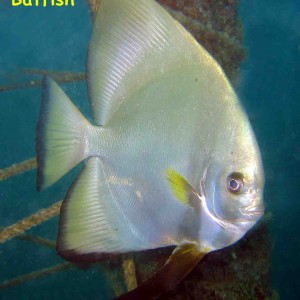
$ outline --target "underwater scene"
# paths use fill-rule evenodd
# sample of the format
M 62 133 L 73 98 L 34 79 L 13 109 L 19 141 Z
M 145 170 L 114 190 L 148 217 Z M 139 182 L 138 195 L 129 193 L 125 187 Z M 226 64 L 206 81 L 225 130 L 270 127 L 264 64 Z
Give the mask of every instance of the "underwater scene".
M 299 216 L 300 166 L 300 2 L 296 0 L 156 0 L 0 0 L 0 287 L 0 299 L 105 299 L 298 299 L 300 294 L 299 276 L 300 260 Z

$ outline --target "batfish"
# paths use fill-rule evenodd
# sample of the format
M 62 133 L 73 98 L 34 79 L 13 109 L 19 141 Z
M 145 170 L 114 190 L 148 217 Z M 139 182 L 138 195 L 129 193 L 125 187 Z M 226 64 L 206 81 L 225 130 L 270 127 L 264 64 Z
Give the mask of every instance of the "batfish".
M 62 204 L 57 247 L 58 254 L 72 262 L 89 262 L 107 258 L 113 255 L 176 245 L 172 255 L 158 273 L 135 290 L 125 295 L 119 299 L 145 299 L 171 289 L 190 272 L 206 253 L 229 246 L 242 238 L 264 213 L 263 197 L 264 176 L 260 152 L 253 130 L 236 94 L 220 66 L 212 56 L 176 21 L 155 0 L 102 0 L 95 20 L 87 57 L 87 86 L 94 122 L 89 122 L 71 101 L 59 85 L 49 77 L 44 77 L 41 108 L 37 128 L 38 190 L 45 189 L 57 181 L 80 162 L 85 161 L 82 171 L 70 188 Z

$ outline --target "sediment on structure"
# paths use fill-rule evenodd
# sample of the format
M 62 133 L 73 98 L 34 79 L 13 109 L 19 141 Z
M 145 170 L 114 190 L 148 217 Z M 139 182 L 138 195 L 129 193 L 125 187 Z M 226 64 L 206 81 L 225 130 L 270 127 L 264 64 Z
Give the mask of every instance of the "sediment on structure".
M 22 235 L 26 231 L 51 219 L 59 214 L 62 201 L 58 201 L 47 209 L 42 209 L 36 213 L 28 217 L 18 221 L 16 223 L 1 230 L 0 235 L 0 244 L 2 244 L 15 237 Z
M 54 71 L 35 69 L 22 69 L 21 71 L 20 69 L 20 74 L 30 76 L 34 76 L 38 75 L 43 76 L 51 76 L 56 82 L 61 84 L 66 83 L 75 82 L 85 80 L 85 73 L 76 72 Z M 17 89 L 32 88 L 36 88 L 42 86 L 42 84 L 43 80 L 39 79 L 30 79 L 28 80 L 23 82 L 0 86 L 0 92 L 4 92 Z
M 0 169 L 0 181 L 6 180 L 7 179 L 13 176 L 24 173 L 24 172 L 29 171 L 36 168 L 37 164 L 35 156 L 34 158 L 29 159 L 24 161 L 20 163 L 14 164 L 6 168 Z
M 64 263 L 47 268 L 41 269 L 37 271 L 34 271 L 30 273 L 16 277 L 16 278 L 5 280 L 4 282 L 0 282 L 0 290 L 17 286 L 18 285 L 22 284 L 29 281 L 38 279 L 58 272 L 65 271 L 69 269 L 74 267 L 74 265 L 68 262 Z

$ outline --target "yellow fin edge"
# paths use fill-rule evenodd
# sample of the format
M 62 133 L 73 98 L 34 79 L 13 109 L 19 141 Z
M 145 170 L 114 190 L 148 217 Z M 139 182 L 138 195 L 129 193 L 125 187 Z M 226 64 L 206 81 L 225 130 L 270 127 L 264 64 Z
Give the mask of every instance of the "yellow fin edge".
M 169 167 L 166 171 L 166 176 L 170 184 L 171 188 L 172 191 L 176 198 L 182 203 L 188 205 L 189 203 L 189 194 L 192 188 L 191 186 L 185 178 L 180 174 L 173 169 Z

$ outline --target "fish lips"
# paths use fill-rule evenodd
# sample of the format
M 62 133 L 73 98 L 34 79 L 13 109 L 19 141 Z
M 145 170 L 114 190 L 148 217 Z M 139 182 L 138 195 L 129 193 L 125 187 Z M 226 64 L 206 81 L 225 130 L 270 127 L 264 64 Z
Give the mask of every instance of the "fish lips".
M 241 208 L 240 210 L 241 214 L 247 218 L 249 220 L 256 220 L 260 218 L 264 215 L 265 209 L 264 205 L 262 204 L 258 205 L 252 205 L 245 207 Z

